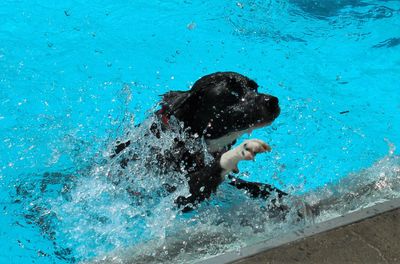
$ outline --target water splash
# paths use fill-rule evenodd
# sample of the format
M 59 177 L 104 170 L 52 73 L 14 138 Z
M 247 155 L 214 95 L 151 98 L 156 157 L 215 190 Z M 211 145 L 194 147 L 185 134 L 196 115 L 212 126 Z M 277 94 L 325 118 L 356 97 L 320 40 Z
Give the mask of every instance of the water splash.
M 152 116 L 139 126 L 130 125 L 122 140 L 130 141 L 130 145 L 116 156 L 111 158 L 113 152 L 115 148 L 115 141 L 110 142 L 108 150 L 90 159 L 93 163 L 90 167 L 76 166 L 81 169 L 68 174 L 55 172 L 46 173 L 30 177 L 31 181 L 17 184 L 15 199 L 23 202 L 24 211 L 28 213 L 24 216 L 38 225 L 44 235 L 53 240 L 56 246 L 56 251 L 60 247 L 70 249 L 67 254 L 73 256 L 70 261 L 85 259 L 130 245 L 138 244 L 153 238 L 163 239 L 166 235 L 165 231 L 174 224 L 174 219 L 180 214 L 174 202 L 179 195 L 189 196 L 185 174 L 186 170 L 178 170 L 179 166 L 172 166 L 172 171 L 167 163 L 163 163 L 162 156 L 173 155 L 175 161 L 182 161 L 181 153 L 171 152 L 177 142 L 185 142 L 191 152 L 202 152 L 206 149 L 204 141 L 191 137 L 182 129 L 182 125 L 176 120 L 172 118 L 169 122 L 171 129 L 163 131 L 159 127 L 160 135 L 156 135 L 150 132 L 156 121 Z M 210 162 L 213 158 L 205 151 L 205 160 Z M 166 186 L 175 188 L 174 192 L 170 193 Z M 85 156 L 85 153 L 78 153 L 79 157 Z M 82 164 L 87 164 L 88 159 L 84 159 Z
M 201 205 L 197 212 L 185 217 L 176 218 L 171 230 L 163 240 L 148 242 L 121 250 L 94 260 L 94 263 L 182 263 L 190 263 L 199 259 L 217 255 L 227 251 L 239 251 L 241 247 L 265 240 L 272 240 L 291 230 L 295 230 L 307 225 L 319 223 L 362 208 L 387 200 L 400 197 L 400 156 L 388 155 L 375 163 L 370 167 L 359 172 L 353 173 L 341 180 L 337 185 L 321 188 L 303 195 L 290 197 L 286 202 L 292 209 L 286 217 L 273 217 L 265 208 L 266 201 L 251 199 L 244 193 L 238 193 L 227 185 L 223 185 L 212 202 Z M 318 215 L 311 218 L 309 217 L 299 221 L 297 213 L 305 202 L 318 209 Z

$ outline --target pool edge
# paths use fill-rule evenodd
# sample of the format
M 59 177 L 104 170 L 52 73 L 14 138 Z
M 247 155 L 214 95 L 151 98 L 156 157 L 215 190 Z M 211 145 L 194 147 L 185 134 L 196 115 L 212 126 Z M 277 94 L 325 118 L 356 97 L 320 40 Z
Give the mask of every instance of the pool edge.
M 386 212 L 392 211 L 400 208 L 400 198 L 397 198 L 379 203 L 339 217 L 331 219 L 327 221 L 295 230 L 287 233 L 280 237 L 260 242 L 250 246 L 244 247 L 239 250 L 225 253 L 220 255 L 195 262 L 199 264 L 208 263 L 206 264 L 219 263 L 231 263 L 260 254 L 263 254 L 273 249 L 306 239 L 318 234 L 320 234 L 346 226 L 360 222 L 370 218 L 376 217 Z

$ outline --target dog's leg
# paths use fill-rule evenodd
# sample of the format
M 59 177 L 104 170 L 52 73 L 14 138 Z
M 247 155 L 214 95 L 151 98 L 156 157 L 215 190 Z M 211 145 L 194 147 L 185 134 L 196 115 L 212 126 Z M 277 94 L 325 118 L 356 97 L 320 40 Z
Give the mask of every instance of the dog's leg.
M 228 177 L 231 181 L 228 183 L 238 189 L 244 190 L 253 197 L 267 198 L 272 194 L 276 193 L 278 197 L 278 198 L 282 198 L 284 196 L 288 195 L 287 193 L 280 190 L 268 184 L 256 182 L 249 182 L 239 178 L 229 175 Z
M 269 151 L 272 149 L 264 142 L 257 139 L 253 139 L 251 140 L 247 140 L 237 147 L 226 152 L 214 163 L 188 175 L 189 190 L 191 195 L 187 197 L 180 196 L 175 201 L 180 207 L 184 206 L 183 211 L 189 211 L 198 203 L 210 197 L 212 193 L 214 193 L 219 185 L 223 180 L 226 174 L 233 172 L 238 172 L 238 163 L 242 160 L 253 160 L 256 154 Z M 267 198 L 272 192 L 276 192 L 278 195 L 278 199 L 287 194 L 266 184 L 249 182 L 239 179 L 233 179 L 231 185 L 232 185 L 239 189 L 244 189 L 250 193 L 253 197 L 262 197 Z
M 242 160 L 253 160 L 256 154 L 271 151 L 271 148 L 264 142 L 260 140 L 256 139 L 248 140 L 237 147 L 227 152 L 222 155 L 220 160 L 220 164 L 223 169 L 223 176 L 231 172 L 238 173 L 238 163 Z M 272 201 L 271 207 L 280 211 L 284 211 L 288 208 L 285 206 L 280 204 L 279 201 L 282 197 L 288 194 L 268 184 L 261 183 L 255 182 L 249 182 L 242 179 L 237 178 L 229 174 L 228 178 L 232 181 L 228 183 L 238 189 L 244 190 L 252 197 L 268 198 L 272 195 L 277 195 Z
M 255 139 L 250 140 L 245 141 L 237 147 L 226 152 L 221 156 L 220 161 L 220 165 L 223 170 L 223 175 L 230 174 L 228 173 L 232 172 L 238 173 L 238 169 L 237 164 L 242 160 L 254 160 L 256 154 L 266 152 L 271 152 L 271 147 L 261 140 Z
M 220 160 L 220 164 L 223 169 L 223 174 L 225 175 L 231 172 L 238 173 L 238 166 L 239 161 L 244 160 L 253 160 L 256 154 L 264 152 L 271 151 L 271 148 L 264 142 L 260 140 L 256 139 L 248 140 L 237 147 L 233 149 L 228 151 L 222 155 Z M 254 182 L 249 182 L 229 175 L 229 179 L 231 179 L 230 185 L 234 186 L 239 189 L 243 189 L 247 191 L 251 196 L 256 197 L 260 197 L 267 198 L 271 193 L 276 192 L 279 198 L 288 194 L 284 192 L 267 184 L 260 183 Z

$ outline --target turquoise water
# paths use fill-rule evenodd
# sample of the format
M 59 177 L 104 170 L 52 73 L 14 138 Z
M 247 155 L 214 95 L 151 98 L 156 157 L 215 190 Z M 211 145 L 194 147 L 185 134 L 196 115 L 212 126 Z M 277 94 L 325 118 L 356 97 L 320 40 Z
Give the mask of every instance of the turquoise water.
M 214 204 L 204 206 L 201 212 L 182 217 L 168 207 L 168 202 L 157 204 L 158 216 L 146 215 L 146 207 L 134 208 L 122 190 L 115 190 L 97 174 L 86 169 L 98 162 L 111 142 L 128 131 L 140 138 L 140 131 L 134 131 L 133 124 L 139 124 L 154 109 L 162 94 L 170 90 L 187 90 L 200 76 L 217 71 L 237 71 L 254 79 L 260 84 L 260 91 L 276 95 L 280 99 L 282 114 L 272 125 L 243 138 L 261 138 L 270 143 L 273 149 L 271 154 L 259 156 L 256 163 L 241 164 L 242 178 L 271 183 L 290 193 L 301 194 L 334 185 L 341 179 L 371 166 L 388 155 L 388 145 L 400 146 L 400 96 L 398 79 L 400 75 L 400 3 L 396 1 L 327 0 L 323 1 L 296 0 L 236 1 L 99 1 L 92 3 L 81 1 L 66 1 L 58 3 L 44 1 L 1 1 L 0 6 L 0 215 L 0 263 L 66 263 L 85 260 L 153 239 L 162 240 L 180 230 L 213 230 L 221 227 L 220 221 L 230 210 L 217 211 Z M 218 241 L 209 246 L 210 251 L 199 255 L 220 253 L 229 248 L 246 244 L 253 231 L 240 234 L 235 223 L 230 225 L 227 232 L 236 232 L 234 242 Z M 60 172 L 74 176 L 61 183 L 59 179 L 48 180 L 43 188 L 44 172 Z M 231 194 L 237 201 L 244 201 L 255 210 L 262 203 L 247 200 L 242 194 Z M 216 201 L 221 200 L 222 207 L 231 208 L 233 202 L 221 193 L 216 194 Z M 61 189 L 70 182 L 74 182 L 66 193 Z M 212 220 L 204 222 L 200 217 L 205 215 Z M 254 217 L 245 220 L 256 222 L 261 219 Z M 218 242 L 225 243 L 226 247 L 217 247 Z

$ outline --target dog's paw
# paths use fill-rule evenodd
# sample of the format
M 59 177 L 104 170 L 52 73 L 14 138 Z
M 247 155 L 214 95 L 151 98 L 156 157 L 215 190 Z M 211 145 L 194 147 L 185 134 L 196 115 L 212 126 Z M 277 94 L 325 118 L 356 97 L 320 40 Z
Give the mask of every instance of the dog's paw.
M 237 165 L 239 161 L 244 160 L 254 160 L 256 154 L 271 151 L 271 147 L 261 140 L 255 139 L 245 141 L 237 147 L 233 149 L 228 151 L 221 156 L 220 163 L 221 166 L 224 170 L 224 174 L 231 172 L 239 172 Z
M 261 140 L 255 139 L 251 139 L 253 140 L 247 140 L 237 147 L 243 160 L 254 160 L 256 154 L 265 152 L 269 152 L 271 151 L 271 147 Z

